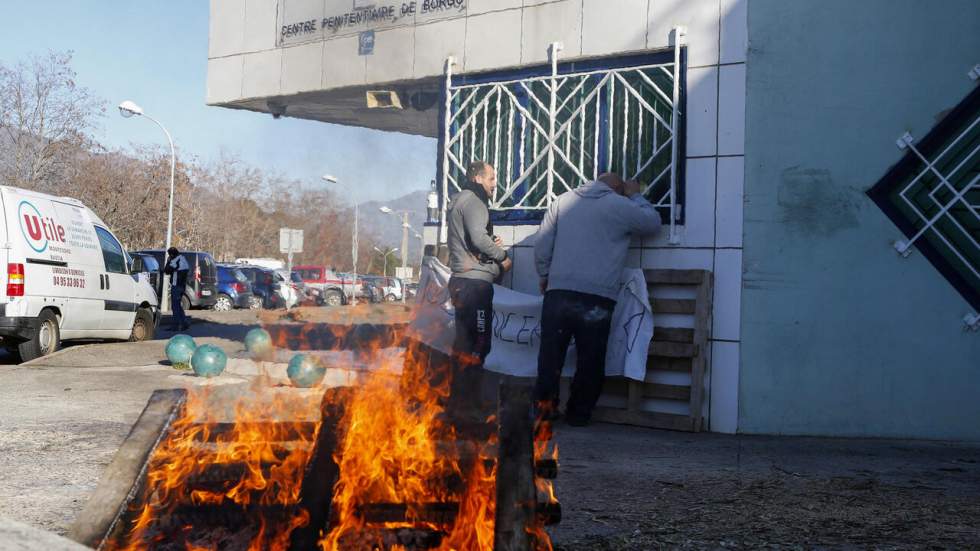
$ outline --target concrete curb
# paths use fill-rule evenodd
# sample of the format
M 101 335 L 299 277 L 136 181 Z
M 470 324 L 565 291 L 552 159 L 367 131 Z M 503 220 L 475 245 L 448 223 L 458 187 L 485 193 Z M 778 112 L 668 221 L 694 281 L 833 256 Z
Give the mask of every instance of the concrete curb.
M 91 344 L 74 345 L 67 347 L 63 347 L 53 353 L 25 362 L 16 365 L 29 367 L 40 364 L 43 362 L 59 356 L 70 351 L 75 351 L 80 350 L 100 344 L 105 344 L 103 343 L 89 343 Z

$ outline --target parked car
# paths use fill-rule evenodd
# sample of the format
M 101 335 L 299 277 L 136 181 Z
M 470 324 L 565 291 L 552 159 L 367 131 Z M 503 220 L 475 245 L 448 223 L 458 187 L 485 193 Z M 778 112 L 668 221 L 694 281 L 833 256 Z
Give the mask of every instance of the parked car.
M 277 284 L 277 292 L 281 297 L 286 308 L 291 308 L 297 305 L 300 301 L 301 294 L 299 289 L 296 284 L 292 282 L 291 273 L 282 268 L 282 270 L 273 270 L 274 280 Z
M 262 304 L 261 299 L 255 296 L 252 291 L 252 285 L 238 266 L 219 264 L 217 268 L 218 294 L 217 299 L 212 309 L 218 311 L 226 311 L 238 308 L 261 308 Z
M 163 270 L 159 263 L 154 256 L 148 254 L 136 253 L 132 253 L 132 273 L 138 274 L 143 273 L 147 274 L 151 285 L 155 292 L 158 299 L 162 298 L 162 290 L 160 284 L 164 277 Z
M 419 289 L 419 283 L 407 283 L 405 285 L 406 299 L 414 299 L 418 295 Z
M 184 295 L 181 299 L 182 305 L 185 310 L 189 310 L 193 308 L 211 308 L 217 300 L 217 272 L 215 259 L 208 253 L 196 251 L 184 251 L 179 253 L 188 261 L 189 269 L 187 284 Z M 140 250 L 137 254 L 153 256 L 160 266 L 165 266 L 166 252 L 162 250 Z
M 0 267 L 6 270 L 4 275 L 5 285 L 0 285 L 0 340 L 3 346 L 26 361 L 50 354 L 59 349 L 63 341 L 78 339 L 115 339 L 152 340 L 159 319 L 158 300 L 147 276 L 132 273 L 132 260 L 108 227 L 96 213 L 77 200 L 0 185 L 0 243 L 6 243 L 0 250 Z
M 239 269 L 248 280 L 251 285 L 253 294 L 261 300 L 261 307 L 271 309 L 285 306 L 277 291 L 277 286 L 273 271 L 256 266 L 238 266 Z
M 377 285 L 381 290 L 384 300 L 391 301 L 401 300 L 404 294 L 404 287 L 400 278 L 377 276 L 361 276 L 365 279 L 369 279 Z
M 330 306 L 339 306 L 347 303 L 353 295 L 355 286 L 355 279 L 335 272 L 326 266 L 319 265 L 294 266 L 293 271 L 308 287 L 320 290 L 322 302 Z

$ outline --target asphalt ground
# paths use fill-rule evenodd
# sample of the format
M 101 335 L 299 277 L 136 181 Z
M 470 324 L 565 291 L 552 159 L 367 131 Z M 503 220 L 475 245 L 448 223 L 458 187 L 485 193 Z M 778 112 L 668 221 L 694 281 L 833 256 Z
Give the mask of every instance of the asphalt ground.
M 560 468 L 556 488 L 564 512 L 561 524 L 550 530 L 558 550 L 636 550 L 670 548 L 975 548 L 980 545 L 980 444 L 918 441 L 813 438 L 681 433 L 601 424 L 578 428 L 559 423 L 555 432 L 560 451 Z M 92 491 L 154 389 L 198 384 L 198 380 L 165 364 L 162 339 L 143 343 L 81 344 L 30 365 L 0 365 L 0 516 L 57 534 L 64 534 Z M 189 333 L 199 341 L 220 345 L 233 357 L 242 353 L 241 337 L 260 322 L 255 312 L 198 313 Z M 405 316 L 399 304 L 356 312 L 311 312 L 308 316 L 358 321 Z M 285 315 L 281 312 L 264 312 L 266 324 Z

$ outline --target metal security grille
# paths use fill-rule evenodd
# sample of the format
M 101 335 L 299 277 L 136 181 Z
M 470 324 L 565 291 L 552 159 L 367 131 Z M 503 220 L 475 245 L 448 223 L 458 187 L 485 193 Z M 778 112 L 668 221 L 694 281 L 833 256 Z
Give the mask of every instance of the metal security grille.
M 912 134 L 906 133 L 897 140 L 897 145 L 908 154 L 868 193 L 905 233 L 906 239 L 896 241 L 894 246 L 901 255 L 908 256 L 914 247 L 918 247 L 976 309 L 980 310 L 980 89 L 976 89 L 917 144 Z M 979 67 L 970 74 L 976 79 Z
M 454 78 L 447 62 L 446 97 L 442 142 L 442 205 L 465 184 L 466 167 L 474 160 L 485 160 L 498 168 L 498 186 L 491 206 L 501 218 L 537 220 L 558 195 L 595 179 L 601 172 L 614 171 L 645 183 L 644 195 L 659 209 L 673 231 L 682 214 L 678 189 L 682 174 L 677 159 L 681 158 L 683 85 L 683 49 L 679 46 L 664 54 L 601 62 L 558 64 L 556 44 L 551 47 L 551 67 L 526 70 L 518 74 Z

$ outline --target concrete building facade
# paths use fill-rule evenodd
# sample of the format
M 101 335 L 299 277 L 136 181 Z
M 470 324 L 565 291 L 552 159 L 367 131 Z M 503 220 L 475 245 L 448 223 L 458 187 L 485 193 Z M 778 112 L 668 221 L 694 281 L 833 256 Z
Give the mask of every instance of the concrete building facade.
M 771 0 L 427 0 L 402 2 L 362 0 L 211 0 L 207 102 L 213 105 L 438 138 L 440 157 L 432 160 L 444 200 L 452 192 L 468 159 L 495 160 L 500 173 L 495 230 L 512 250 L 516 265 L 506 284 L 519 291 L 537 293 L 531 246 L 541 210 L 555 196 L 608 168 L 642 178 L 670 231 L 632 245 L 630 263 L 643 267 L 708 269 L 715 274 L 705 409 L 710 431 L 980 439 L 980 401 L 970 398 L 980 387 L 980 334 L 965 329 L 963 319 L 978 308 L 920 255 L 900 256 L 889 243 L 903 234 L 865 194 L 903 154 L 893 143 L 904 130 L 927 133 L 937 112 L 957 104 L 974 85 L 964 74 L 978 61 L 977 13 L 970 0 L 953 0 L 943 14 L 914 2 L 787 2 Z M 940 61 L 932 54 L 939 36 L 952 42 Z M 910 71 L 937 86 L 912 86 Z M 426 227 L 427 242 L 439 240 L 439 226 Z M 668 325 L 675 320 L 657 315 L 654 322 Z M 929 365 L 944 367 L 941 377 L 929 371 Z

